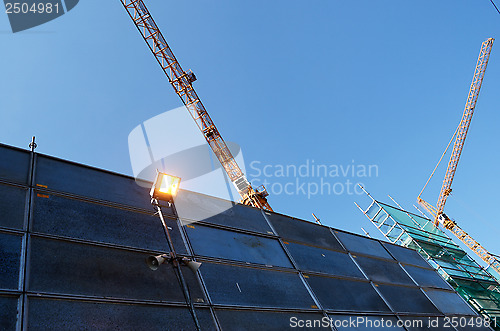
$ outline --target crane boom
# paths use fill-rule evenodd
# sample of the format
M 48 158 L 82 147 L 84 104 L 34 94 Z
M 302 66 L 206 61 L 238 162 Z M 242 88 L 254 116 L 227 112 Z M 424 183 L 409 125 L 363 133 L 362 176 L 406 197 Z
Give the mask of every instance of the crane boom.
M 468 96 L 464 112 L 460 123 L 455 133 L 455 139 L 453 149 L 438 200 L 436 208 L 421 198 L 422 191 L 417 199 L 419 204 L 423 206 L 434 218 L 434 224 L 436 227 L 440 223 L 480 257 L 485 262 L 500 274 L 500 261 L 499 257 L 491 253 L 459 226 L 456 222 L 452 220 L 443 212 L 446 201 L 451 192 L 451 187 L 464 144 L 474 111 L 488 62 L 494 40 L 492 37 L 482 43 L 482 44 L 475 71 Z
M 475 71 L 468 96 L 464 112 L 461 121 L 457 130 L 453 148 L 438 200 L 437 205 L 437 215 L 434 221 L 436 226 L 438 221 L 438 216 L 443 212 L 446 201 L 452 190 L 451 187 L 465 141 L 474 111 L 480 90 L 494 40 L 493 38 L 490 38 L 485 41 L 482 44 Z
M 235 186 L 242 198 L 242 203 L 262 209 L 273 211 L 268 203 L 266 198 L 268 194 L 264 187 L 254 189 L 250 184 L 235 160 L 232 154 L 212 120 L 194 89 L 192 84 L 197 78 L 191 71 L 185 72 L 180 65 L 155 22 L 146 6 L 142 0 L 120 0 L 164 72 L 175 91 L 181 99 L 230 179 Z

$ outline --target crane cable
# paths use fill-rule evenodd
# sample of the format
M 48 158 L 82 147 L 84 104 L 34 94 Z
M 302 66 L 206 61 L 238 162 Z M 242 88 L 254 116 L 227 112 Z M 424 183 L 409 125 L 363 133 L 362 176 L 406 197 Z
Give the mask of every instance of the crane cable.
M 460 122 L 456 129 L 445 150 L 438 162 L 436 166 L 430 176 L 423 188 L 418 196 L 420 198 L 427 185 L 433 176 L 443 158 L 447 152 L 447 151 L 455 137 L 460 127 L 461 122 Z
M 490 1 L 495 8 L 498 13 L 500 14 L 500 11 L 493 1 L 494 0 L 490 0 Z

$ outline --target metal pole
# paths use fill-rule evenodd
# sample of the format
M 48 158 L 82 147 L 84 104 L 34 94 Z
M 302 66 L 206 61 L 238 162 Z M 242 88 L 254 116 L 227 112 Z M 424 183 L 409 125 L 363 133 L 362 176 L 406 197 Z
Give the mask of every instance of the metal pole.
M 171 254 L 170 254 L 173 267 L 174 267 L 175 273 L 182 288 L 183 293 L 186 301 L 189 305 L 191 314 L 194 320 L 197 330 L 201 330 L 194 308 L 189 291 L 189 289 L 180 269 L 179 262 L 173 243 L 170 233 L 169 229 L 165 221 L 162 211 L 160 203 L 157 199 L 152 199 L 152 203 L 156 208 L 163 226 L 164 231 L 166 235 L 169 246 L 170 246 Z M 177 212 L 172 202 L 170 206 L 177 217 Z

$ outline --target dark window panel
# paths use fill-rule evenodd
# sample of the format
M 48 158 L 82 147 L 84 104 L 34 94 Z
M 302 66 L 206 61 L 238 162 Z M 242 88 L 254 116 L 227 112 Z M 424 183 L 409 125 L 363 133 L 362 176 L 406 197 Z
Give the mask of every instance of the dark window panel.
M 383 246 L 393 255 L 395 259 L 402 263 L 415 265 L 429 268 L 430 266 L 426 260 L 416 251 L 411 249 L 396 245 L 387 243 L 383 243 Z
M 18 150 L 1 144 L 0 149 L 0 179 L 17 183 L 28 184 L 29 171 L 30 165 L 30 152 Z
M 368 277 L 370 279 L 376 282 L 385 282 L 394 284 L 411 285 L 416 285 L 408 276 L 405 272 L 399 265 L 397 262 L 390 262 L 367 257 L 361 256 L 355 256 L 355 260 Z M 429 274 L 434 271 L 428 270 Z
M 17 321 L 18 311 L 18 297 L 14 296 L 0 295 L 0 330 L 15 330 Z
M 434 287 L 446 289 L 452 289 L 449 285 L 436 271 L 417 267 L 408 265 L 403 265 L 404 268 L 417 283 L 419 286 L 426 287 Z
M 23 229 L 24 225 L 24 220 L 27 190 L 25 189 L 12 186 L 4 185 L 0 185 L 0 227 L 4 227 L 18 229 Z
M 338 250 L 344 250 L 332 234 L 329 228 L 312 223 L 273 213 L 266 213 L 272 225 L 279 235 L 284 239 L 288 239 L 301 242 L 312 245 Z
M 20 272 L 20 263 L 21 253 L 22 237 L 18 235 L 0 233 L 0 289 L 18 289 L 18 285 Z
M 278 331 L 291 329 L 310 330 L 330 330 L 321 327 L 322 320 L 324 316 L 319 313 L 276 312 L 266 311 L 232 310 L 216 310 L 216 314 L 222 329 L 227 330 L 241 331 L 248 330 L 274 330 Z M 307 320 L 311 321 L 308 328 L 305 324 Z M 298 321 L 304 321 L 304 327 L 299 327 L 301 322 Z M 315 322 L 318 327 L 313 327 Z M 327 326 L 330 321 L 326 320 Z
M 35 194 L 33 231 L 82 239 L 161 251 L 169 250 L 162 224 L 158 215 L 138 213 L 106 206 L 58 196 L 45 194 L 41 197 Z M 181 253 L 187 253 L 178 227 L 175 220 L 166 219 L 168 226 L 172 228 L 171 233 L 176 250 Z
M 213 331 L 217 330 L 216 323 L 209 308 L 201 308 L 197 307 L 195 310 L 198 322 L 200 326 L 203 331 L 207 330 L 209 331 Z
M 477 315 L 456 292 L 437 290 L 431 289 L 425 289 L 425 292 L 434 304 L 445 314 L 456 314 L 473 315 Z
M 196 224 L 186 225 L 188 237 L 195 254 L 206 256 L 247 262 L 286 267 L 292 267 L 290 262 L 278 240 L 213 228 L 207 227 Z
M 304 285 L 297 274 L 293 273 L 275 271 L 232 266 L 205 262 L 200 269 L 204 280 L 213 303 L 218 304 L 269 307 L 296 308 L 314 308 L 315 304 Z
M 183 302 L 185 301 L 177 278 L 171 265 L 163 264 L 155 271 L 150 270 L 145 263 L 147 254 L 48 239 L 32 237 L 32 242 L 30 256 L 30 277 L 29 290 L 35 291 L 107 297 Z
M 264 217 L 259 209 L 241 205 L 233 202 L 189 191 L 180 191 L 175 199 L 175 205 L 177 213 L 181 219 L 185 220 L 187 223 L 199 221 L 203 221 L 226 226 L 263 233 L 272 234 L 272 231 Z
M 175 307 L 148 305 L 90 302 L 71 300 L 62 300 L 38 298 L 29 298 L 28 330 L 52 330 L 56 328 L 60 330 L 180 330 L 195 330 L 195 325 L 192 316 L 187 307 Z
M 181 265 L 181 269 L 183 277 L 186 283 L 191 300 L 194 303 L 204 303 L 208 304 L 208 300 L 206 298 L 205 293 L 201 285 L 197 274 L 195 273 L 185 265 Z M 200 268 L 203 268 L 203 263 L 202 265 Z M 161 267 L 164 265 L 160 266 Z
M 425 296 L 419 288 L 386 285 L 378 284 L 377 286 L 382 295 L 396 312 L 401 313 L 407 312 L 420 313 L 439 314 L 439 312 Z
M 361 278 L 365 278 L 362 273 L 347 253 L 339 252 L 291 242 L 285 242 L 285 244 L 293 258 L 298 265 L 299 269 L 304 270 L 326 273 L 334 275 L 356 277 Z
M 381 257 L 389 259 L 393 259 L 390 255 L 384 248 L 379 241 L 365 237 L 357 235 L 339 231 L 335 231 L 335 234 L 342 243 L 347 250 L 351 252 Z
M 142 187 L 137 184 L 134 179 L 83 166 L 62 161 L 39 155 L 37 158 L 37 165 L 35 183 L 47 186 L 50 189 L 82 196 L 121 204 L 148 210 L 152 210 L 149 192 L 151 187 Z
M 342 279 L 309 275 L 308 274 L 306 279 L 318 299 L 325 309 L 344 311 L 356 311 L 360 312 L 377 311 L 390 311 L 386 305 L 369 282 Z
M 413 316 L 401 316 L 400 318 L 404 324 L 407 330 L 412 331 L 430 331 L 428 330 L 437 331 L 452 331 L 454 330 L 451 326 L 445 327 L 445 317 L 439 317 L 433 316 L 429 317 Z
M 338 331 L 351 330 L 370 330 L 374 331 L 379 330 L 400 330 L 405 331 L 405 329 L 397 325 L 399 320 L 394 316 L 381 316 L 359 315 L 336 315 L 330 314 L 329 317 L 331 320 L 331 324 L 335 326 Z

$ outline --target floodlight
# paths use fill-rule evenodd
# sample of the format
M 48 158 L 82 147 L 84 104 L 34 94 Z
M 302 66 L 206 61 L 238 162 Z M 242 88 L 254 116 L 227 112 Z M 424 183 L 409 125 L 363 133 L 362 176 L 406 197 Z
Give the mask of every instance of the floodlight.
M 158 171 L 150 193 L 150 194 L 153 199 L 168 201 L 172 201 L 176 195 L 178 191 L 181 179 L 178 177 L 166 174 Z

